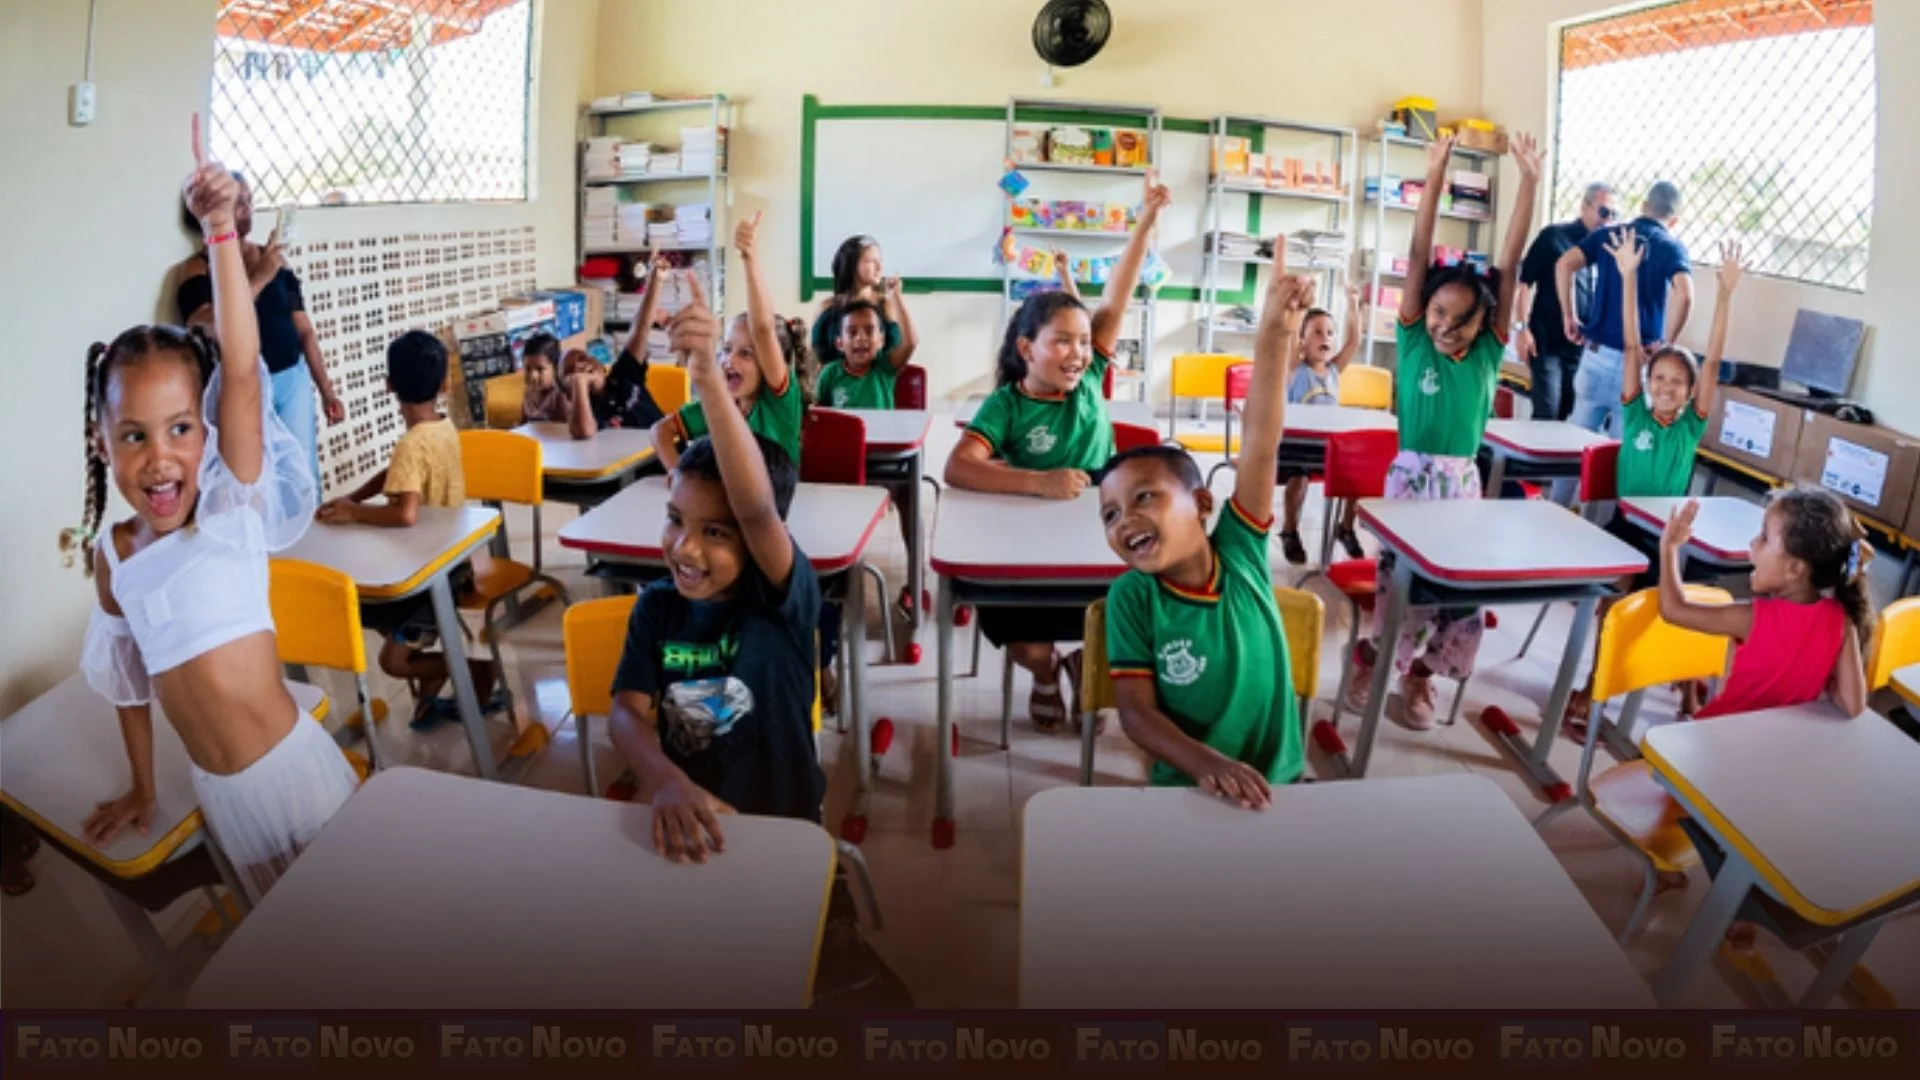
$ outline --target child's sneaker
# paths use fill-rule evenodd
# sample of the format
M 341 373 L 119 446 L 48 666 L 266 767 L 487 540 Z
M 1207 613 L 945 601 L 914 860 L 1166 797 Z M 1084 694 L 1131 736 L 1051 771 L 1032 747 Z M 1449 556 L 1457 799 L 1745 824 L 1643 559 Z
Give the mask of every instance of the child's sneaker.
M 1280 533 L 1283 550 L 1286 560 L 1291 564 L 1296 566 L 1305 565 L 1307 558 L 1307 553 L 1302 542 L 1300 535 L 1297 531 L 1287 530 Z
M 1348 683 L 1343 693 L 1342 705 L 1345 710 L 1363 716 L 1369 705 L 1374 666 L 1362 659 L 1357 650 L 1352 660 Z
M 1402 720 L 1407 728 L 1417 731 L 1430 730 L 1434 725 L 1436 717 L 1437 691 L 1430 678 L 1409 674 L 1401 680 Z

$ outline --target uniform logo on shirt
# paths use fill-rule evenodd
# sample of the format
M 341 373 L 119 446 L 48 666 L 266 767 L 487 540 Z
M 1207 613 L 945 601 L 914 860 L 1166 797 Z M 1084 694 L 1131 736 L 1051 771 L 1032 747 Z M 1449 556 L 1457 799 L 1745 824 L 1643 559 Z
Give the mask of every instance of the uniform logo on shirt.
M 847 387 L 835 387 L 833 394 L 833 404 L 837 407 L 844 407 L 848 405 L 851 395 Z
M 1654 437 L 1652 431 L 1642 430 L 1633 442 L 1634 449 L 1639 452 L 1648 452 L 1652 450 L 1654 445 Z
M 1043 427 L 1036 427 L 1031 429 L 1026 433 L 1025 440 L 1028 452 L 1035 454 L 1045 454 L 1051 451 L 1057 441 L 1057 437 L 1050 429 Z
M 1188 639 L 1176 639 L 1161 647 L 1159 654 L 1161 680 L 1172 686 L 1187 686 L 1193 684 L 1204 674 L 1208 661 L 1203 657 L 1195 657 L 1192 653 L 1193 642 Z
M 1419 388 L 1421 393 L 1426 396 L 1433 396 L 1438 394 L 1440 390 L 1440 384 L 1437 371 L 1431 367 L 1427 367 L 1423 373 L 1419 382 Z

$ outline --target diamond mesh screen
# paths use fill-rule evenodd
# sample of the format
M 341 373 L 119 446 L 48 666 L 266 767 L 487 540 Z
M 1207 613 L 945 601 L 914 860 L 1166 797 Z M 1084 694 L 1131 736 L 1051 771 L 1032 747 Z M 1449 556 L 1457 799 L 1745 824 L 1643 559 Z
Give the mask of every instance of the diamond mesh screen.
M 1587 182 L 1604 179 L 1616 188 L 1623 213 L 1631 215 L 1652 182 L 1666 178 L 1680 185 L 1683 200 L 1676 231 L 1696 258 L 1711 259 L 1721 240 L 1742 241 L 1749 266 L 1763 274 L 1855 291 L 1865 290 L 1874 193 L 1875 83 L 1872 0 L 1689 0 L 1566 28 L 1562 35 L 1553 205 L 1556 211 L 1572 217 Z
M 329 205 L 526 199 L 531 0 L 225 0 L 220 9 L 211 100 L 211 149 L 219 159 L 246 172 L 259 205 Z

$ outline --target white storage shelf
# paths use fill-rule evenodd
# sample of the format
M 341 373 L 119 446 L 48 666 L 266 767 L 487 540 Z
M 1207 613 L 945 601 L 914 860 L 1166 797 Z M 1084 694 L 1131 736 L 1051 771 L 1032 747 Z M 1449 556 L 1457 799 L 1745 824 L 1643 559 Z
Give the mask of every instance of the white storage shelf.
M 625 177 L 610 179 L 589 179 L 581 181 L 585 187 L 613 187 L 644 184 L 689 181 L 707 181 L 715 179 L 725 179 L 727 174 L 722 171 L 717 173 L 702 172 L 694 173 L 678 173 L 648 174 L 636 177 Z

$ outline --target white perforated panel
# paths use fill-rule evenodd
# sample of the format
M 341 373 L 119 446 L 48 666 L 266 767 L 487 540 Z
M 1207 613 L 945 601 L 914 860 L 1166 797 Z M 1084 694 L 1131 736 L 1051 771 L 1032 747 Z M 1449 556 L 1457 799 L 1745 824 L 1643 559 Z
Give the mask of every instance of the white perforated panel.
M 386 343 L 410 328 L 437 332 L 453 321 L 486 313 L 506 297 L 525 293 L 536 287 L 535 232 L 531 225 L 509 228 L 420 233 L 315 241 L 288 247 L 288 262 L 301 281 L 308 311 L 325 358 L 327 369 L 348 416 L 342 425 L 321 427 L 319 450 L 326 495 L 345 493 L 385 465 L 402 427 L 397 404 L 385 388 Z

